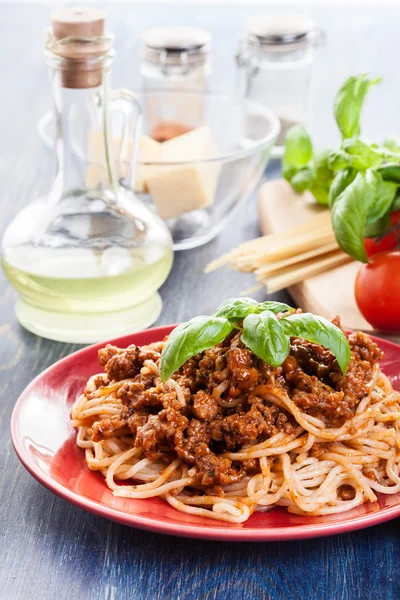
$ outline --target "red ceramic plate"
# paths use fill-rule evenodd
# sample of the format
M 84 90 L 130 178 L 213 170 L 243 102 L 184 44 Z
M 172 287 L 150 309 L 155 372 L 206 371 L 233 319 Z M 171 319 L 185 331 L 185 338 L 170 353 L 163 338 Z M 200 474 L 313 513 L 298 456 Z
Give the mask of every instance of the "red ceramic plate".
M 26 468 L 38 481 L 61 497 L 88 511 L 123 524 L 162 533 L 186 537 L 235 541 L 265 541 L 298 539 L 337 534 L 371 526 L 400 516 L 400 495 L 386 496 L 382 495 L 376 503 L 363 505 L 346 513 L 322 517 L 302 517 L 293 515 L 280 508 L 265 513 L 259 512 L 252 515 L 246 523 L 239 525 L 222 523 L 178 512 L 161 499 L 129 499 L 114 497 L 106 485 L 102 475 L 88 470 L 84 458 L 84 453 L 75 443 L 76 434 L 69 424 L 69 417 L 72 404 L 90 376 L 99 371 L 96 351 L 105 344 L 98 344 L 79 351 L 56 363 L 41 374 L 27 387 L 18 400 L 12 415 L 11 428 L 12 441 L 18 456 Z M 385 358 L 381 366 L 396 388 L 400 390 L 400 346 L 381 340 L 376 340 L 385 352 Z M 112 342 L 123 348 L 132 343 L 141 345 L 160 340 L 172 330 L 170 325 L 126 336 Z

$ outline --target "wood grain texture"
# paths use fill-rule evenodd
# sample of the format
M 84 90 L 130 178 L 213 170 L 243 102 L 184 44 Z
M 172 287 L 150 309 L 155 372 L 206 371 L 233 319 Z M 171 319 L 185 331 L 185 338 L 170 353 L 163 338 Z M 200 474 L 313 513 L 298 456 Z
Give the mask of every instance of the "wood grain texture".
M 392 600 L 400 598 L 399 558 L 400 542 L 398 521 L 348 535 L 293 543 L 233 544 L 183 540 L 132 530 L 93 516 L 66 503 L 39 485 L 18 463 L 9 438 L 9 420 L 15 400 L 31 379 L 52 363 L 78 347 L 39 339 L 18 327 L 14 315 L 15 293 L 0 275 L 0 600 L 53 599 L 205 600 L 353 600 L 374 597 Z M 0 9 L 0 76 L 3 83 L 0 99 L 0 127 L 2 138 L 0 154 L 0 232 L 20 208 L 46 191 L 53 171 L 52 161 L 36 135 L 36 122 L 50 105 L 46 67 L 44 63 L 42 30 L 48 23 L 49 5 L 1 4 Z M 330 142 L 333 130 L 330 103 L 333 92 L 348 73 L 367 70 L 385 76 L 385 92 L 376 91 L 366 112 L 366 133 L 389 132 L 398 112 L 398 82 L 396 63 L 400 48 L 400 8 L 310 8 L 309 12 L 328 32 L 328 43 L 317 59 L 318 82 L 315 116 L 317 139 Z M 248 15 L 261 9 L 248 6 L 128 5 L 103 5 L 109 14 L 108 27 L 116 33 L 117 58 L 113 72 L 114 85 L 132 87 L 138 84 L 139 38 L 141 31 L 151 26 L 195 24 L 211 29 L 216 39 L 213 85 L 221 90 L 233 87 L 233 56 L 237 38 Z M 252 277 L 226 270 L 203 276 L 203 267 L 213 258 L 258 233 L 255 195 L 234 221 L 217 239 L 201 248 L 176 255 L 173 270 L 162 290 L 164 309 L 159 323 L 175 322 L 209 310 L 226 297 L 235 295 L 252 284 Z M 267 177 L 278 177 L 278 165 L 271 165 Z M 379 102 L 385 97 L 385 111 L 379 111 Z M 274 296 L 287 302 L 286 293 Z M 370 107 L 380 116 L 377 122 Z

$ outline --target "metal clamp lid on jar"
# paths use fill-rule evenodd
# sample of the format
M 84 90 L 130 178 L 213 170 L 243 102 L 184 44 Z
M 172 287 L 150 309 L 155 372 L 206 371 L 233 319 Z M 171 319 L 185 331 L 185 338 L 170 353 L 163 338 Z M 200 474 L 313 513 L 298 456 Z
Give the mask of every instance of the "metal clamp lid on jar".
M 174 28 L 155 28 L 148 31 L 142 36 L 142 55 L 144 60 L 154 63 L 159 65 L 163 73 L 167 73 L 170 68 L 182 68 L 184 73 L 188 72 L 191 67 L 203 64 L 207 61 L 211 53 L 212 37 L 208 31 L 196 28 L 185 28 L 178 27 Z
M 323 31 L 317 28 L 316 24 L 309 18 L 303 15 L 291 13 L 272 13 L 270 14 L 257 15 L 250 18 L 247 23 L 245 38 L 239 42 L 239 47 L 236 57 L 239 67 L 243 64 L 247 64 L 250 57 L 258 54 L 267 53 L 283 53 L 304 50 L 321 45 L 325 41 L 325 36 Z

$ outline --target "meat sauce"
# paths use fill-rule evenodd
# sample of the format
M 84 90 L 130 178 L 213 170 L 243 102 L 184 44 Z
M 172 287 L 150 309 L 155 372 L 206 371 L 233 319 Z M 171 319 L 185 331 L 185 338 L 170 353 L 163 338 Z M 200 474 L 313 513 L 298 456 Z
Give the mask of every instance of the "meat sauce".
M 178 397 L 173 381 L 163 383 L 159 377 L 148 369 L 141 370 L 146 360 L 153 360 L 157 365 L 163 346 L 162 342 L 143 347 L 129 346 L 126 350 L 109 345 L 99 351 L 99 363 L 104 367 L 108 382 L 99 377 L 99 385 L 126 380 L 116 393 L 123 406 L 119 414 L 94 423 L 91 430 L 93 442 L 109 438 L 119 430 L 128 428 L 135 435 L 135 443 L 149 459 L 170 461 L 178 457 L 195 470 L 199 484 L 207 486 L 211 493 L 222 494 L 221 486 L 238 481 L 246 475 L 257 471 L 256 460 L 233 461 L 222 455 L 263 441 L 279 432 L 293 433 L 298 426 L 292 416 L 270 400 L 274 390 L 284 390 L 301 410 L 320 419 L 329 427 L 339 427 L 354 415 L 356 406 L 366 394 L 373 367 L 382 357 L 382 352 L 365 333 L 357 332 L 350 335 L 351 358 L 347 373 L 343 376 L 333 355 L 319 345 L 293 338 L 289 355 L 281 367 L 273 369 L 244 346 L 238 333 L 230 334 L 223 343 L 188 360 L 172 377 L 182 390 L 184 402 Z

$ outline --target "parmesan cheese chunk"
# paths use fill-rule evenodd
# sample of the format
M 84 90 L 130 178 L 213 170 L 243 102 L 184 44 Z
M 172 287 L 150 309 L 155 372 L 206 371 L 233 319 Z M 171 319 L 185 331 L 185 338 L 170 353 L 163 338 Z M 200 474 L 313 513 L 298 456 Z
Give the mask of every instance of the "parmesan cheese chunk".
M 144 162 L 162 162 L 162 144 L 147 136 L 141 136 L 139 143 L 136 171 L 135 183 L 134 188 L 136 192 L 148 192 L 147 183 L 147 179 L 152 173 L 157 171 L 158 167 L 140 164 Z
M 201 127 L 161 144 L 162 148 L 162 160 L 170 162 L 185 161 L 186 164 L 178 165 L 167 165 L 157 168 L 146 175 L 147 186 L 160 215 L 164 219 L 177 217 L 184 213 L 212 205 L 214 199 L 221 167 L 217 162 L 196 162 L 196 160 L 207 159 L 216 155 L 216 148 L 209 127 Z M 193 160 L 193 164 L 186 162 Z

